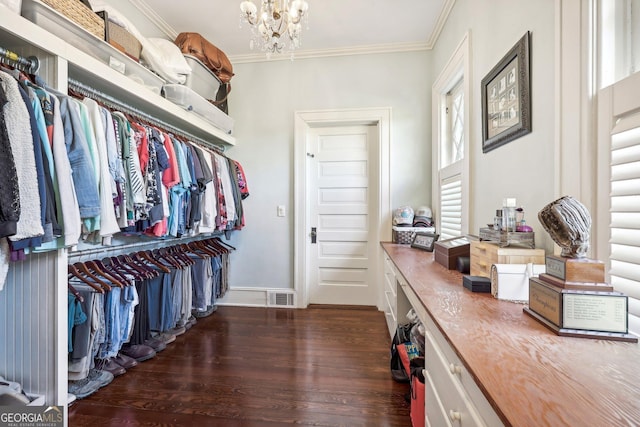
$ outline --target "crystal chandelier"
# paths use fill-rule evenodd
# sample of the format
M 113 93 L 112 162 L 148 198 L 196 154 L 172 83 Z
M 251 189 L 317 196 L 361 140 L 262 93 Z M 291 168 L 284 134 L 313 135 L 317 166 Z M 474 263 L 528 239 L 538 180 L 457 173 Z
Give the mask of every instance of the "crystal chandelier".
M 251 27 L 252 37 L 249 48 L 254 49 L 255 45 L 259 45 L 261 50 L 265 52 L 268 58 L 274 53 L 280 53 L 286 46 L 291 52 L 291 56 L 293 60 L 293 51 L 301 45 L 301 21 L 306 15 L 308 4 L 305 0 L 261 0 L 261 9 L 258 15 L 256 5 L 250 0 L 245 0 L 240 3 L 241 21 L 247 22 Z

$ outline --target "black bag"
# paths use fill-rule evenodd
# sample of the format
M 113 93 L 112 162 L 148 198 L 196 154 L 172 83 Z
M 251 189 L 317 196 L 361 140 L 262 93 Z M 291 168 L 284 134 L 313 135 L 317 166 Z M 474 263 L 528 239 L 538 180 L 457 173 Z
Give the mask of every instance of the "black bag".
M 222 83 L 219 87 L 216 97 L 216 101 L 210 101 L 223 112 L 228 115 L 228 97 L 231 90 L 231 86 L 230 83 Z
M 410 379 L 409 374 L 405 370 L 401 359 L 397 349 L 397 346 L 410 341 L 410 331 L 414 324 L 415 323 L 406 323 L 408 324 L 398 326 L 391 343 L 391 352 L 390 369 L 393 380 L 403 383 L 408 383 Z

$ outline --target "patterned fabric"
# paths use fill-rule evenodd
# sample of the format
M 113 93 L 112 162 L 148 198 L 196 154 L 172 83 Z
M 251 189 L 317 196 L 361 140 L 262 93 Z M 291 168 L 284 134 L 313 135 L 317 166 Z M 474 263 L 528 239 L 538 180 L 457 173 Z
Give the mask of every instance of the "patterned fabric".
M 20 198 L 17 173 L 5 120 L 4 108 L 8 101 L 1 85 L 0 86 L 0 237 L 4 237 L 12 235 L 16 233 L 17 222 L 20 215 Z

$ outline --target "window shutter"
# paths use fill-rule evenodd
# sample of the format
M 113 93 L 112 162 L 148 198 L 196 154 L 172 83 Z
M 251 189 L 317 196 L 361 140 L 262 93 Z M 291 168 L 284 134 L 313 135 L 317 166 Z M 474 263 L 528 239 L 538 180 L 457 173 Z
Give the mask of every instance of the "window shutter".
M 442 179 L 440 189 L 441 198 L 440 203 L 441 210 L 440 227 L 440 239 L 442 240 L 459 236 L 462 234 L 462 176 L 458 174 L 453 176 Z
M 640 126 L 612 136 L 611 157 L 611 222 L 610 259 L 611 263 L 610 280 L 615 290 L 625 293 L 629 296 L 629 326 L 631 331 L 640 332 Z

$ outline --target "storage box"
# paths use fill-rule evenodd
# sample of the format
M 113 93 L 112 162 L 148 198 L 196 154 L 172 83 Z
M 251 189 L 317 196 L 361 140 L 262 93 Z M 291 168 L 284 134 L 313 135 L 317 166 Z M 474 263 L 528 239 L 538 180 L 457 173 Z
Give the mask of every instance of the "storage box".
M 529 263 L 527 264 L 493 264 L 491 268 L 491 292 L 493 296 L 499 299 L 524 303 L 528 302 L 529 298 L 529 279 L 533 277 L 538 277 L 540 273 L 545 273 L 545 264 L 538 264 Z
M 193 56 L 185 54 L 185 59 L 192 70 L 192 73 L 186 76 L 185 85 L 207 100 L 215 101 L 221 83 L 217 76 L 199 60 Z
M 22 16 L 71 45 L 115 69 L 159 95 L 161 91 L 164 80 L 154 73 L 104 41 L 104 34 L 98 39 L 57 11 L 37 0 L 23 0 L 22 9 Z
M 480 276 L 476 276 L 465 275 L 463 278 L 463 286 L 467 289 L 473 292 L 487 293 L 491 293 L 491 280 L 485 277 Z
M 103 40 L 105 36 L 105 22 L 102 18 L 92 11 L 92 9 L 79 0 L 42 0 L 42 2 L 68 18 L 76 24 L 99 39 Z
M 105 20 L 105 41 L 120 51 L 137 61 L 139 61 L 142 50 L 142 45 L 138 39 L 131 34 L 123 27 L 113 22 L 108 20 L 108 15 L 106 11 L 98 12 L 98 14 Z
M 166 84 L 163 88 L 163 94 L 165 98 L 189 111 L 193 111 L 212 124 L 230 135 L 233 132 L 234 120 L 213 105 L 190 88 L 179 84 Z
M 415 236 L 416 232 L 435 233 L 435 227 L 410 227 L 392 226 L 392 239 L 393 243 L 406 244 L 411 244 Z
M 470 241 L 468 237 L 460 237 L 453 238 L 434 242 L 434 258 L 436 262 L 451 270 L 455 270 L 457 267 L 457 259 L 461 256 L 469 256 L 470 252 Z

